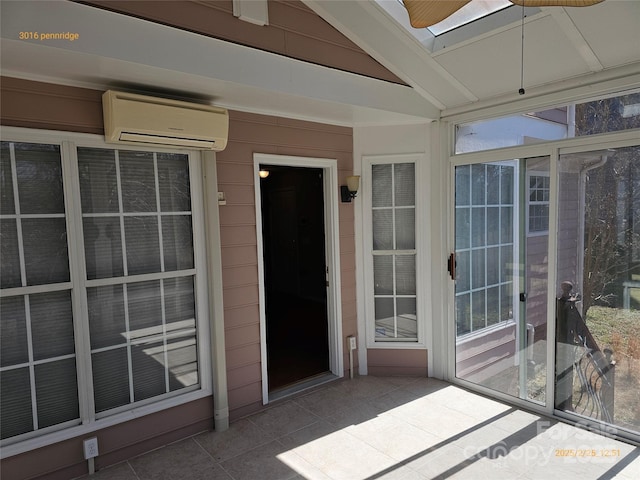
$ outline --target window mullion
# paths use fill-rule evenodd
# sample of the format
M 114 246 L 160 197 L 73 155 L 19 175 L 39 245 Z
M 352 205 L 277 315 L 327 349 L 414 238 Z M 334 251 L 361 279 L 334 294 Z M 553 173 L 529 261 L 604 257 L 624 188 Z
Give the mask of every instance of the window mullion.
M 121 174 L 119 154 L 119 150 L 115 150 L 114 153 L 115 157 L 116 177 L 118 198 L 119 218 L 121 233 L 122 256 L 123 264 L 123 275 L 128 277 L 128 267 L 126 243 L 126 236 L 124 220 L 123 193 L 122 189 Z
M 25 254 L 24 251 L 20 203 L 17 176 L 17 168 L 15 154 L 15 145 L 12 141 L 9 145 L 10 147 L 10 158 L 12 174 L 12 179 L 14 199 L 14 205 L 16 217 L 17 240 L 18 244 L 20 269 L 21 273 L 21 284 L 23 287 L 27 286 Z
M 29 294 L 24 296 L 26 331 L 28 350 L 29 372 L 30 381 L 31 401 L 33 424 L 33 429 L 34 431 L 38 430 L 37 394 L 36 390 L 35 373 L 34 358 L 31 323 L 30 300 Z

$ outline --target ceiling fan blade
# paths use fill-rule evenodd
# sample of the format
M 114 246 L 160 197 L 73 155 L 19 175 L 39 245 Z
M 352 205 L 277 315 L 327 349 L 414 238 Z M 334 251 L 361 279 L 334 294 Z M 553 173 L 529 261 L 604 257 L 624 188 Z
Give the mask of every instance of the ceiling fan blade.
M 415 28 L 424 28 L 435 24 L 445 19 L 471 1 L 472 0 L 404 0 L 403 2 L 408 12 L 411 26 Z
M 563 7 L 581 7 L 594 5 L 600 3 L 605 0 L 509 0 L 513 3 L 521 6 L 530 7 L 558 6 Z

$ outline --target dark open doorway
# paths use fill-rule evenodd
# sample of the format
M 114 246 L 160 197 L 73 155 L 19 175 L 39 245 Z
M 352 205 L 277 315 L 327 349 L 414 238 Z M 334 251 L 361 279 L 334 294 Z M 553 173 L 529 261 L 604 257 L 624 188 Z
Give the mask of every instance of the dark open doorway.
M 284 166 L 260 165 L 261 170 L 269 171 L 268 177 L 261 179 L 262 228 L 264 255 L 265 297 L 268 387 L 270 392 L 281 389 L 314 376 L 328 372 L 330 368 L 328 334 L 325 232 L 323 174 L 323 169 Z

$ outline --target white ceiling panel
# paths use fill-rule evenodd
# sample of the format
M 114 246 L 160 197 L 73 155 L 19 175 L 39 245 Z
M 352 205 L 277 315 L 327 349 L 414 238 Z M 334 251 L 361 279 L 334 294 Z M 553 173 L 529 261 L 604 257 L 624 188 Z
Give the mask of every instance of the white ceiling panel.
M 461 82 L 479 98 L 484 99 L 511 92 L 517 92 L 520 87 L 521 57 L 521 27 L 517 26 L 465 45 L 464 47 L 441 51 L 435 58 L 447 71 Z M 588 66 L 566 37 L 552 17 L 547 15 L 533 19 L 525 24 L 524 83 L 525 88 L 543 85 L 590 72 Z
M 586 42 L 606 69 L 629 63 L 640 61 L 640 0 L 608 0 L 600 4 L 588 8 L 567 8 L 566 11 L 582 35 Z

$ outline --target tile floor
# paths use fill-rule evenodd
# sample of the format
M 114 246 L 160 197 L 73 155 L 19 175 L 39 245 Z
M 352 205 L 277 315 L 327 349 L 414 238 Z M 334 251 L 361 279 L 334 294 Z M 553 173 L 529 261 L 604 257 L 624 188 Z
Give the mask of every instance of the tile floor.
M 292 398 L 280 400 L 265 410 L 233 423 L 227 432 L 206 432 L 97 472 L 90 480 L 199 479 L 224 480 L 327 479 L 372 480 L 385 479 L 412 480 L 441 478 L 474 479 L 608 479 L 640 480 L 640 448 L 523 411 L 438 380 L 422 378 L 359 377 L 330 384 Z

